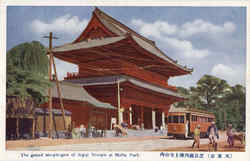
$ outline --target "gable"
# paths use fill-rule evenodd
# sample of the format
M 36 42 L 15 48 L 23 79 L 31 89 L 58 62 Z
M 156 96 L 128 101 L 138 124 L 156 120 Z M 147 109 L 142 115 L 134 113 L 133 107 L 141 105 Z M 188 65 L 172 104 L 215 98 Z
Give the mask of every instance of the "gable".
M 119 36 L 117 35 L 106 28 L 101 22 L 95 14 L 93 14 L 91 19 L 86 28 L 82 33 L 73 43 L 77 43 L 83 41 L 85 41 L 89 39 L 100 39 L 108 37 Z

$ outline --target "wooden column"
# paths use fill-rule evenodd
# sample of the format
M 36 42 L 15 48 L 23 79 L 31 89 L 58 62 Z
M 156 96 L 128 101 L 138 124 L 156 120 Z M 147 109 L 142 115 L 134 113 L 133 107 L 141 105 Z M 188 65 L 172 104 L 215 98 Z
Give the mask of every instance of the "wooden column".
M 32 139 L 35 139 L 35 118 L 33 118 L 32 121 Z
M 16 137 L 19 138 L 20 137 L 19 128 L 19 118 L 16 118 Z
M 165 129 L 165 113 L 166 112 L 162 111 L 162 125 Z
M 129 124 L 131 128 L 132 125 L 132 107 L 129 107 Z
M 152 126 L 154 130 L 156 127 L 155 113 L 154 109 L 152 109 Z
M 142 109 L 140 110 L 141 112 L 140 118 L 141 122 L 140 124 L 142 129 L 144 129 L 144 107 L 143 106 L 139 107 Z M 143 125 L 143 126 L 142 127 L 142 125 Z

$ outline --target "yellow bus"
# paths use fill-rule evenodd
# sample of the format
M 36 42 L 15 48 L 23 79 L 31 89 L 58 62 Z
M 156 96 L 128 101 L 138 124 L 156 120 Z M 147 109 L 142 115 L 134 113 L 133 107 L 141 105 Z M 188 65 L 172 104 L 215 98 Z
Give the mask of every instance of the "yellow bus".
M 193 137 L 193 133 L 196 126 L 199 124 L 200 126 L 201 137 L 206 137 L 207 130 L 208 128 L 215 119 L 215 115 L 206 111 L 194 109 L 188 108 L 190 109 L 184 108 L 175 108 L 171 107 L 168 113 L 167 123 L 168 131 L 168 135 L 178 137 L 188 138 L 189 137 Z

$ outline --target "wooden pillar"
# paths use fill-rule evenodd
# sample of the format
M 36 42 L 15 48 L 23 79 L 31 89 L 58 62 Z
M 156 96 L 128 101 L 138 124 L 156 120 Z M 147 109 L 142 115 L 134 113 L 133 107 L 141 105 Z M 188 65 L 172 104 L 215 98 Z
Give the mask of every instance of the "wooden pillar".
M 144 129 L 144 107 L 142 106 L 139 108 L 141 109 L 141 113 L 140 117 L 141 123 L 140 124 L 142 129 Z
M 154 109 L 152 109 L 152 126 L 154 130 L 156 126 L 155 113 Z
M 129 107 L 129 125 L 132 126 L 132 107 Z
M 19 128 L 19 118 L 16 118 L 16 137 L 19 138 L 20 137 Z
M 165 113 L 166 112 L 162 111 L 162 125 L 165 129 Z
M 35 118 L 33 118 L 32 121 L 32 139 L 35 139 Z

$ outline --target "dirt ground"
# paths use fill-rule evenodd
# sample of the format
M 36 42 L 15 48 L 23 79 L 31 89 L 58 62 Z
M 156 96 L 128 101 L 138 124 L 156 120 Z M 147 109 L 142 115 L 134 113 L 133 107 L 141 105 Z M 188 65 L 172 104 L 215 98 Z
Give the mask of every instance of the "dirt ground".
M 93 138 L 75 139 L 47 139 L 49 138 L 43 139 L 25 140 L 6 141 L 6 148 L 7 150 L 11 150 L 17 148 L 40 146 L 52 146 L 70 144 L 83 144 L 100 143 L 119 142 L 133 141 L 137 141 L 152 140 L 163 138 L 160 136 L 144 136 L 142 137 L 135 137 L 123 138 L 119 137 L 115 138 Z
M 28 148 L 32 147 L 51 146 L 63 145 L 72 144 L 86 144 L 107 143 L 107 145 L 110 143 L 124 142 L 128 142 L 128 146 L 130 144 L 129 142 L 133 143 L 134 142 L 138 142 L 138 144 L 144 144 L 144 141 L 150 140 L 153 141 L 151 147 L 160 142 L 158 141 L 162 139 L 164 144 L 171 143 L 172 139 L 166 136 L 167 137 L 157 136 L 136 136 L 134 137 L 128 137 L 106 138 L 95 138 L 73 139 L 53 139 L 43 138 L 32 140 L 22 140 L 10 141 L 6 141 L 6 149 L 9 150 L 14 150 L 18 148 Z M 166 147 L 163 145 L 160 149 L 153 149 L 153 151 L 210 151 L 209 146 L 206 141 L 203 140 L 203 144 L 201 144 L 199 149 L 197 148 L 192 149 L 192 139 L 188 140 L 183 141 L 183 142 L 183 147 L 170 147 L 162 148 L 162 147 Z M 226 140 L 225 132 L 220 132 L 220 138 L 218 146 L 218 151 L 223 152 L 244 152 L 245 150 L 245 145 L 240 144 L 240 141 L 236 140 L 235 143 L 234 147 L 230 148 L 228 144 L 224 141 Z M 178 144 L 178 146 L 182 145 L 182 144 Z M 176 140 L 179 141 L 180 143 L 180 140 Z M 160 148 L 159 145 L 158 148 Z
M 238 141 L 236 141 L 234 147 L 229 147 L 228 143 L 226 142 L 219 142 L 218 146 L 218 150 L 216 151 L 221 152 L 245 152 L 245 145 L 242 144 Z M 161 149 L 155 150 L 158 151 L 204 151 L 208 152 L 209 151 L 213 151 L 211 150 L 213 149 L 209 150 L 210 149 L 208 144 L 202 144 L 198 150 L 198 148 L 194 148 L 194 150 L 191 145 L 188 147 L 179 147 L 173 148 Z

